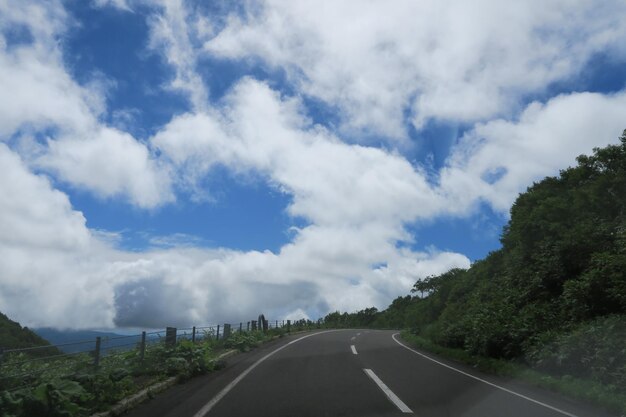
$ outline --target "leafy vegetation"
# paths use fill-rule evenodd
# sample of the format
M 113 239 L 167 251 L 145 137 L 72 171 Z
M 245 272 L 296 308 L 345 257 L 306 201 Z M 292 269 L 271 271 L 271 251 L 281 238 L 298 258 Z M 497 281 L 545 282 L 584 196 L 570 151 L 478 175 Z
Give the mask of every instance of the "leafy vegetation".
M 407 328 L 416 340 L 444 349 L 475 357 L 508 360 L 552 375 L 560 381 L 584 381 L 593 384 L 594 399 L 616 409 L 613 399 L 622 398 L 621 408 L 626 411 L 626 316 L 626 130 L 618 144 L 595 150 L 592 156 L 579 156 L 577 166 L 560 171 L 560 177 L 549 177 L 535 184 L 517 198 L 511 210 L 511 218 L 501 234 L 502 248 L 473 264 L 468 270 L 454 269 L 438 276 L 431 276 L 416 283 L 410 295 L 399 297 L 383 312 L 368 309 L 350 314 L 331 313 L 324 319 L 327 325 L 343 327 Z
M 279 328 L 275 329 L 271 329 L 266 333 L 258 331 L 256 332 L 250 332 L 234 333 L 224 342 L 224 346 L 228 348 L 236 349 L 242 352 L 245 352 L 260 345 L 264 341 L 274 336 L 282 337 L 286 332 L 286 330 Z
M 94 359 L 89 353 L 71 354 L 45 360 L 36 360 L 24 353 L 6 354 L 3 360 L 0 381 L 0 407 L 3 417 L 84 416 L 107 409 L 119 401 L 158 381 L 174 376 L 184 379 L 210 372 L 221 365 L 217 360 L 218 354 L 225 349 L 234 347 L 244 352 L 274 337 L 280 337 L 285 333 L 285 329 L 271 329 L 266 332 L 233 333 L 227 340 L 217 340 L 209 334 L 195 342 L 185 339 L 179 340 L 175 346 L 169 347 L 160 341 L 148 345 L 142 360 L 139 349 L 112 352 L 102 357 L 98 367 L 94 367 Z

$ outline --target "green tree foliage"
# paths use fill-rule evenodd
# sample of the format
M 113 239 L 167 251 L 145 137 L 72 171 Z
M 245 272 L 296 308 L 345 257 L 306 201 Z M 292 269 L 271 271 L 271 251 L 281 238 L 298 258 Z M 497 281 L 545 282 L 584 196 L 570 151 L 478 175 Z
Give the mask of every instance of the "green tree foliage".
M 547 178 L 535 184 L 518 197 L 511 210 L 511 218 L 501 236 L 502 248 L 475 264 L 468 270 L 455 270 L 417 282 L 413 291 L 424 296 L 412 299 L 413 306 L 405 308 L 405 325 L 445 346 L 466 348 L 470 353 L 494 357 L 519 358 L 532 346 L 550 334 L 572 330 L 581 323 L 602 316 L 626 313 L 626 130 L 618 144 L 595 150 L 593 156 L 580 156 L 576 167 L 561 171 L 560 176 Z
M 372 327 L 374 323 L 379 315 L 378 311 L 374 306 L 351 314 L 345 313 L 342 314 L 338 312 L 329 313 L 323 320 L 325 326 L 336 328 L 349 328 L 368 327 Z

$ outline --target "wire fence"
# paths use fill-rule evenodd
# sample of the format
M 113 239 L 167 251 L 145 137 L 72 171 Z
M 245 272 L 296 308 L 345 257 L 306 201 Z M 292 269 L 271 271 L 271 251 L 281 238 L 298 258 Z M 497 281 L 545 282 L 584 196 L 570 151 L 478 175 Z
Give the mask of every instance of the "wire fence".
M 130 358 L 141 363 L 148 356 L 159 350 L 175 347 L 179 343 L 222 342 L 239 333 L 278 331 L 288 332 L 321 325 L 319 321 L 317 323 L 306 320 L 293 321 L 289 320 L 276 320 L 270 321 L 261 316 L 256 320 L 251 320 L 246 322 L 218 324 L 180 328 L 168 327 L 162 330 L 144 331 L 138 334 L 103 337 L 35 347 L 0 349 L 0 391 L 13 392 L 30 386 L 43 375 L 52 373 L 61 377 L 79 373 L 92 374 L 100 368 Z

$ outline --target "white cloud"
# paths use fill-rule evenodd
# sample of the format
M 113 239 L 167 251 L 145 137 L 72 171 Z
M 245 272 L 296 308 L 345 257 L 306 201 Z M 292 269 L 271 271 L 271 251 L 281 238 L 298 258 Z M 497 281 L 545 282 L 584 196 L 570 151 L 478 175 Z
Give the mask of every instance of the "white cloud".
M 402 224 L 418 216 L 430 216 L 436 208 L 436 198 L 419 173 L 397 154 L 343 143 L 329 133 L 311 125 L 299 112 L 301 107 L 296 99 L 282 98 L 262 83 L 245 79 L 226 101 L 227 106 L 213 114 L 184 115 L 175 119 L 152 139 L 155 145 L 185 177 L 203 178 L 215 164 L 222 164 L 239 173 L 260 173 L 268 182 L 294 196 L 289 212 L 306 217 L 312 224 L 301 229 L 279 253 L 220 249 L 174 248 L 136 253 L 113 249 L 110 234 L 86 229 L 83 217 L 72 211 L 66 196 L 52 189 L 49 182 L 28 172 L 16 155 L 6 150 L 14 162 L 6 168 L 27 179 L 17 190 L 6 190 L 17 195 L 15 214 L 36 202 L 28 196 L 38 193 L 44 207 L 53 196 L 62 201 L 65 212 L 46 215 L 44 220 L 84 237 L 79 241 L 46 252 L 38 256 L 38 229 L 13 231 L 12 238 L 31 239 L 19 247 L 7 238 L 0 238 L 0 248 L 11 261 L 2 263 L 0 275 L 13 277 L 2 281 L 4 298 L 0 298 L 0 309 L 26 324 L 80 327 L 189 325 L 218 321 L 248 320 L 262 312 L 272 318 L 292 317 L 301 311 L 314 318 L 336 309 L 351 311 L 373 305 L 382 308 L 396 295 L 407 292 L 419 276 L 440 272 L 452 266 L 466 267 L 470 262 L 463 255 L 447 253 L 417 253 L 395 247 L 398 241 L 410 239 Z M 73 160 L 73 153 L 92 152 L 90 139 L 85 151 L 82 143 L 60 143 L 68 148 L 48 154 L 62 161 Z M 26 299 L 31 303 L 46 303 L 46 314 L 22 307 Z M 68 176 L 82 167 L 79 162 L 66 166 Z M 44 190 L 32 191 L 33 183 L 41 183 Z M 37 255 L 38 263 L 27 262 L 31 254 Z M 74 224 L 67 224 L 72 217 L 81 220 Z M 32 219 L 24 218 L 25 224 L 36 224 Z M 90 160 L 82 154 L 76 161 Z M 89 184 L 93 190 L 105 185 Z
M 182 0 L 163 0 L 158 3 L 163 11 L 154 15 L 149 19 L 150 31 L 150 48 L 162 54 L 168 64 L 174 68 L 176 75 L 169 85 L 171 89 L 183 92 L 187 95 L 193 108 L 197 110 L 205 108 L 208 103 L 208 92 L 201 77 L 196 73 L 196 65 L 198 50 L 194 46 L 195 30 L 204 35 L 207 30 L 207 21 L 196 14 L 196 25 L 189 24 L 192 18 Z
M 613 95 L 605 95 L 594 93 L 577 93 L 555 97 L 544 104 L 536 102 L 529 104 L 517 121 L 496 120 L 481 124 L 465 135 L 448 160 L 447 165 L 440 173 L 441 191 L 449 202 L 449 211 L 455 213 L 465 213 L 480 199 L 488 202 L 498 211 L 507 212 L 517 195 L 532 183 L 546 176 L 558 175 L 559 170 L 575 164 L 575 159 L 578 155 L 590 153 L 593 147 L 603 147 L 616 141 L 625 127 L 624 116 L 626 112 L 626 90 Z
M 423 175 L 401 156 L 380 149 L 346 144 L 320 127 L 311 125 L 301 113 L 302 108 L 298 100 L 293 98 L 282 99 L 265 84 L 249 79 L 241 81 L 226 98 L 221 112 L 188 114 L 177 117 L 153 138 L 152 144 L 181 169 L 183 178 L 197 179 L 219 163 L 225 165 L 235 172 L 254 171 L 266 176 L 272 185 L 294 196 L 288 210 L 291 215 L 304 217 L 318 225 L 352 225 L 356 227 L 373 222 L 383 222 L 393 228 L 399 228 L 402 222 L 418 217 L 430 217 L 439 209 L 442 202 L 428 185 Z
M 20 140 L 19 148 L 29 163 L 48 169 L 64 181 L 92 192 L 101 197 L 124 196 L 132 203 L 145 208 L 152 208 L 173 200 L 167 170 L 158 165 L 146 146 L 128 134 L 104 125 L 97 120 L 105 109 L 104 98 L 107 81 L 100 77 L 83 86 L 74 81 L 64 66 L 58 39 L 64 34 L 69 19 L 59 2 L 44 3 L 24 1 L 0 4 L 0 34 L 16 25 L 21 25 L 31 36 L 31 41 L 11 46 L 3 39 L 0 55 L 0 89 L 3 93 L 0 99 L 0 141 L 7 141 L 16 135 Z M 47 146 L 33 138 L 38 135 L 46 137 Z
M 85 219 L 82 214 L 73 210 L 66 195 L 54 189 L 46 178 L 30 173 L 19 157 L 8 149 L 4 144 L 0 144 L 0 164 L 2 171 L 0 178 L 0 193 L 3 197 L 0 201 L 0 289 L 0 310 L 14 317 L 18 317 L 28 323 L 52 323 L 62 326 L 79 326 L 89 322 L 102 323 L 110 321 L 112 312 L 106 296 L 100 292 L 102 284 L 93 277 L 98 265 L 95 256 L 102 249 L 85 226 Z
M 0 88 L 3 93 L 0 99 L 0 137 L 7 136 L 21 128 L 43 129 L 59 125 L 67 129 L 87 129 L 93 122 L 93 114 L 86 98 L 90 93 L 76 84 L 60 64 L 60 58 L 58 52 L 46 50 L 46 44 L 39 44 L 38 39 L 34 45 L 18 46 L 0 49 Z
M 174 248 L 197 247 L 207 243 L 202 237 L 181 233 L 175 233 L 168 235 L 158 235 L 154 236 L 147 234 L 144 236 L 147 238 L 150 245 L 155 248 Z
M 50 140 L 45 154 L 36 161 L 37 165 L 55 174 L 59 179 L 89 190 L 102 197 L 116 197 L 124 194 L 138 207 L 151 208 L 174 199 L 169 183 L 168 168 L 152 160 L 146 146 L 138 142 L 130 135 L 112 128 L 96 127 L 93 132 L 85 132 L 77 137 L 67 136 L 60 140 Z
M 603 52 L 624 58 L 626 29 L 622 23 L 626 15 L 626 4 L 618 0 L 605 2 L 601 5 L 591 0 L 524 1 L 513 4 L 495 0 L 467 1 L 348 1 L 297 2 L 281 0 L 268 0 L 261 3 L 250 3 L 244 16 L 232 15 L 224 29 L 205 43 L 206 53 L 227 59 L 248 59 L 254 56 L 273 67 L 286 70 L 292 83 L 303 92 L 339 108 L 345 130 L 401 138 L 405 136 L 404 112 L 408 111 L 417 128 L 432 119 L 473 122 L 496 116 L 512 116 L 524 95 L 541 91 L 551 83 L 574 76 L 596 53 Z
M 313 224 L 298 231 L 292 243 L 283 247 L 277 256 L 266 254 L 255 256 L 262 266 L 252 275 L 265 285 L 293 285 L 296 278 L 319 289 L 319 299 L 308 301 L 308 308 L 321 314 L 329 308 L 353 310 L 372 304 L 382 306 L 397 294 L 407 291 L 422 272 L 437 273 L 451 266 L 467 267 L 470 263 L 465 256 L 454 254 L 422 254 L 396 249 L 396 242 L 410 239 L 403 227 L 404 223 L 420 218 L 429 218 L 442 209 L 443 200 L 428 186 L 423 175 L 400 156 L 380 149 L 345 144 L 324 129 L 311 124 L 302 114 L 302 107 L 298 99 L 280 96 L 263 83 L 249 79 L 241 81 L 224 100 L 221 108 L 208 113 L 185 114 L 176 118 L 152 139 L 152 144 L 180 170 L 183 181 L 195 181 L 206 176 L 210 177 L 212 168 L 223 165 L 240 174 L 256 173 L 277 188 L 291 195 L 293 199 L 287 210 L 291 215 L 303 217 Z M 372 266 L 379 262 L 393 262 L 384 272 L 373 273 Z M 403 265 L 401 274 L 396 274 L 397 265 Z M 310 306 L 321 302 L 319 309 Z M 409 266 L 415 267 L 411 276 Z
M 101 8 L 104 7 L 113 7 L 125 11 L 131 12 L 133 11 L 129 5 L 129 2 L 126 0 L 92 0 L 94 5 Z
M 419 252 L 400 247 L 414 239 L 404 228 L 407 223 L 449 214 L 466 216 L 480 199 L 505 212 L 517 194 L 533 181 L 572 163 L 576 155 L 615 140 L 621 131 L 626 107 L 626 93 L 611 95 L 577 93 L 530 105 L 517 117 L 518 98 L 575 74 L 594 52 L 619 50 L 614 40 L 622 34 L 623 6 L 610 1 L 605 8 L 589 1 L 507 4 L 484 0 L 480 5 L 457 2 L 332 3 L 325 7 L 298 2 L 268 2 L 245 21 L 233 16 L 216 38 L 209 18 L 180 1 L 161 2 L 150 20 L 150 44 L 176 71 L 169 87 L 188 95 L 193 111 L 175 117 L 144 144 L 123 131 L 99 122 L 104 106 L 102 86 L 77 84 L 65 69 L 58 40 L 68 22 L 60 3 L 17 2 L 0 4 L 0 25 L 24 24 L 33 35 L 32 42 L 13 46 L 2 36 L 0 58 L 0 108 L 0 138 L 8 144 L 0 143 L 0 194 L 11 197 L 0 200 L 0 310 L 25 324 L 82 327 L 191 325 L 251 319 L 264 312 L 269 318 L 314 318 L 336 309 L 352 311 L 373 305 L 382 308 L 422 277 L 470 264 L 465 255 L 434 250 Z M 87 229 L 85 219 L 43 174 L 33 174 L 35 168 L 103 198 L 124 199 L 141 208 L 153 208 L 175 199 L 174 189 L 211 195 L 212 171 L 223 166 L 235 175 L 257 177 L 292 198 L 286 212 L 307 221 L 278 252 L 197 248 L 192 237 L 179 234 L 152 239 L 161 248 L 132 253 L 118 248 L 120 233 Z M 454 150 L 436 186 L 428 183 L 421 169 L 393 150 L 344 143 L 338 135 L 310 122 L 299 94 L 313 95 L 340 109 L 346 131 L 404 137 L 406 108 L 417 125 L 431 118 L 484 121 L 469 131 Z M 201 39 L 207 41 L 204 52 L 235 59 L 256 56 L 287 71 L 297 93 L 284 97 L 264 83 L 243 78 L 217 103 L 208 103 L 208 90 L 198 72 Z M 128 2 L 97 0 L 97 5 L 128 6 Z M 134 119 L 120 112 L 119 121 L 132 124 Z
M 27 27 L 34 40 L 34 44 L 44 49 L 50 49 L 56 43 L 57 37 L 60 33 L 64 32 L 67 21 L 67 14 L 60 0 L 51 0 L 44 3 L 26 0 L 9 0 L 0 3 L 0 27 L 2 27 L 3 37 L 5 32 L 20 26 Z
M 2 216 L 0 216 L 0 230 L 5 242 L 10 242 L 18 246 L 27 245 L 37 245 L 51 249 L 67 249 L 86 244 L 89 239 L 89 234 L 84 227 L 85 219 L 82 214 L 72 211 L 70 202 L 65 194 L 52 189 L 51 184 L 43 177 L 31 175 L 17 155 L 10 151 L 4 144 L 0 144 L 0 166 L 2 166 L 2 193 L 3 197 L 0 201 Z M 60 222 L 49 222 L 53 217 L 58 217 Z

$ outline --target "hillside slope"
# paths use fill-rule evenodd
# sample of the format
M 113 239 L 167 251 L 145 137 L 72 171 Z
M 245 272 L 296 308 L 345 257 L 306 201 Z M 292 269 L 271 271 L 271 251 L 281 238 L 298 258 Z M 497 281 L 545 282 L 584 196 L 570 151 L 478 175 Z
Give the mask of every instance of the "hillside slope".
M 0 313 L 0 348 L 6 350 L 20 348 L 26 348 L 38 346 L 46 346 L 51 344 L 48 341 L 38 335 L 26 327 L 23 327 L 18 323 L 9 319 L 6 315 Z M 47 354 L 53 353 L 57 350 L 53 348 L 41 349 Z

